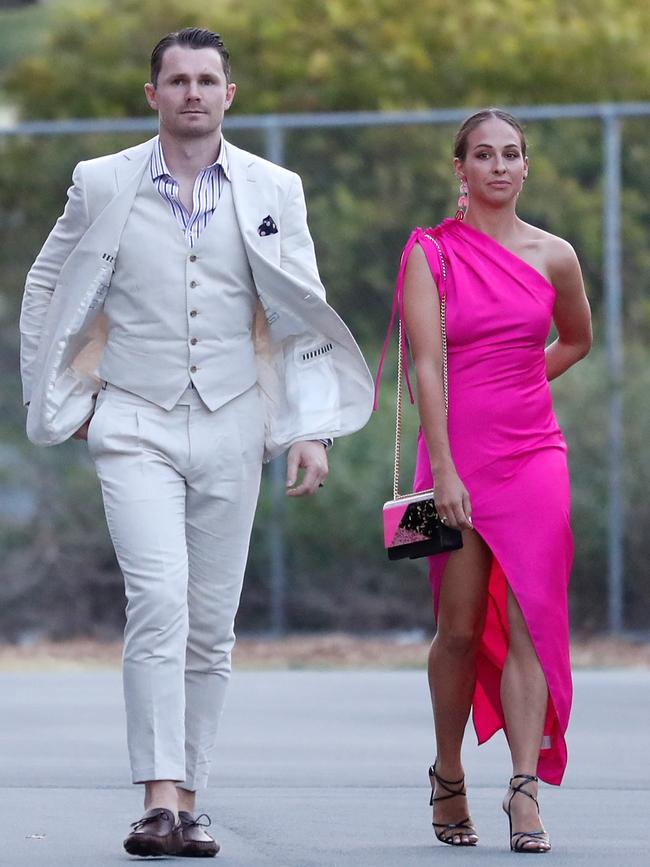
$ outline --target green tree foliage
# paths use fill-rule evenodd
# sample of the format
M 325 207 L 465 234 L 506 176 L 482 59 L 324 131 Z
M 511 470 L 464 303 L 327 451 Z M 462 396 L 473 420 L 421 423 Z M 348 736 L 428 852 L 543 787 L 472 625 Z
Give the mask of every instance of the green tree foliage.
M 650 5 L 613 0 L 469 0 L 461 4 L 446 0 L 417 0 L 409 5 L 390 0 L 289 0 L 270 9 L 266 0 L 217 0 L 208 6 L 198 0 L 64 0 L 53 7 L 51 28 L 44 44 L 16 65 L 5 83 L 24 118 L 136 116 L 148 113 L 141 86 L 148 77 L 148 58 L 153 42 L 169 30 L 197 23 L 221 31 L 230 47 L 239 92 L 232 112 L 249 113 L 549 103 L 645 99 L 650 78 L 650 53 L 641 34 L 650 32 Z M 390 273 L 408 222 L 434 222 L 453 207 L 454 186 L 449 157 L 452 129 L 419 128 L 293 135 L 286 162 L 304 172 L 313 221 L 327 216 L 328 232 L 321 235 L 325 276 L 344 312 L 355 301 L 347 288 L 353 282 L 357 291 L 382 306 L 385 274 Z M 598 123 L 564 122 L 531 128 L 531 178 L 524 206 L 533 221 L 568 238 L 579 250 L 597 312 L 601 293 L 601 159 Z M 632 241 L 625 271 L 635 295 L 627 307 L 646 331 L 649 325 L 646 298 L 650 277 L 644 245 L 639 242 L 649 218 L 647 200 L 633 188 L 626 192 L 626 237 Z M 627 150 L 643 175 L 647 172 L 647 123 L 631 123 Z M 355 245 L 363 243 L 368 253 L 360 269 Z
M 220 31 L 233 51 L 235 79 L 242 90 L 238 110 L 246 112 L 306 111 L 407 108 L 502 103 L 515 104 L 551 102 L 645 99 L 650 78 L 650 55 L 643 34 L 650 33 L 650 5 L 626 0 L 414 0 L 410 4 L 389 0 L 289 0 L 271 5 L 265 0 L 216 0 L 209 4 L 196 0 L 82 0 L 59 5 L 45 48 L 17 65 L 9 84 L 26 117 L 98 116 L 140 114 L 144 108 L 141 87 L 152 42 L 171 29 L 198 24 Z
M 65 1 L 51 7 L 53 22 L 46 39 L 12 69 L 4 83 L 24 118 L 139 116 L 148 111 L 142 92 L 152 46 L 164 33 L 192 24 L 220 31 L 231 51 L 238 95 L 232 112 L 253 113 L 468 106 L 645 99 L 650 78 L 650 56 L 644 35 L 650 32 L 650 5 L 616 0 L 412 0 L 289 0 L 269 6 L 268 0 L 111 0 Z M 57 634 L 90 622 L 111 630 L 120 621 L 121 583 L 102 522 L 99 497 L 80 443 L 45 452 L 24 445 L 15 364 L 17 307 L 25 272 L 62 207 L 72 168 L 77 161 L 136 143 L 132 136 L 98 136 L 0 140 L 0 236 L 3 438 L 25 454 L 24 460 L 0 458 L 0 485 L 20 485 L 33 492 L 37 506 L 33 521 L 5 533 L 0 584 L 0 635 L 38 626 Z M 455 188 L 450 155 L 453 126 L 294 131 L 285 135 L 285 163 L 303 175 L 322 274 L 331 299 L 361 339 L 371 367 L 377 363 L 400 249 L 412 225 L 434 224 L 454 209 Z M 392 391 L 388 374 L 380 410 L 364 432 L 335 444 L 329 485 L 308 505 L 287 504 L 290 563 L 290 623 L 295 627 L 377 628 L 431 623 L 422 564 L 387 564 L 381 548 L 378 510 L 391 491 Z M 650 335 L 650 251 L 648 247 L 650 167 L 649 120 L 640 118 L 624 123 L 624 278 L 626 298 L 626 486 L 636 519 L 627 526 L 628 623 L 641 626 L 650 606 L 650 592 L 641 582 L 648 558 L 648 469 L 641 457 L 648 426 L 648 339 Z M 531 172 L 520 206 L 522 217 L 570 240 L 579 252 L 601 336 L 602 183 L 601 128 L 596 120 L 529 123 Z M 598 345 L 592 356 L 553 385 L 558 412 L 570 446 L 577 550 L 572 589 L 574 623 L 593 629 L 603 625 L 605 568 L 606 362 Z M 240 625 L 264 627 L 268 622 L 266 523 L 271 507 L 267 489 L 260 504 Z M 262 134 L 226 132 L 233 143 L 264 153 Z M 48 601 L 44 609 L 30 605 L 35 596 Z

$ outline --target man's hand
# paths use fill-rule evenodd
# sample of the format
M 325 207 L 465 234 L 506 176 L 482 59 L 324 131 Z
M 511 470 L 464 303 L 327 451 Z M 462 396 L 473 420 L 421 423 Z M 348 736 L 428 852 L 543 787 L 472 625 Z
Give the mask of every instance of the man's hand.
M 287 495 L 295 497 L 306 495 L 313 495 L 324 482 L 328 474 L 328 463 L 325 446 L 317 441 L 301 441 L 293 444 L 289 450 L 287 460 Z M 297 484 L 298 472 L 301 468 L 305 470 L 301 483 Z
M 73 440 L 74 439 L 82 440 L 86 441 L 87 439 L 88 430 L 92 416 L 72 435 Z

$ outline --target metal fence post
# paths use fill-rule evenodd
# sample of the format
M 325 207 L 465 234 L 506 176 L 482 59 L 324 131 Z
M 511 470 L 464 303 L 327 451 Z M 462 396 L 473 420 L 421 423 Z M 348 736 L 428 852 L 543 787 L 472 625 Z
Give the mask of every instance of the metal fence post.
M 286 544 L 285 536 L 286 502 L 285 480 L 286 476 L 286 460 L 283 455 L 271 461 L 269 468 L 271 511 L 268 524 L 269 573 L 270 577 L 270 632 L 275 635 L 284 635 L 287 630 L 287 616 L 286 611 L 287 591 Z M 265 126 L 265 147 L 266 157 L 272 162 L 282 165 L 284 161 L 284 130 L 279 124 L 271 122 Z
M 603 111 L 603 161 L 604 165 L 603 238 L 607 358 L 608 368 L 608 573 L 608 629 L 610 633 L 622 633 L 624 626 L 623 612 L 624 574 L 622 469 L 623 451 L 623 416 L 622 397 L 623 375 L 622 284 L 621 225 L 621 119 L 613 106 L 604 106 Z

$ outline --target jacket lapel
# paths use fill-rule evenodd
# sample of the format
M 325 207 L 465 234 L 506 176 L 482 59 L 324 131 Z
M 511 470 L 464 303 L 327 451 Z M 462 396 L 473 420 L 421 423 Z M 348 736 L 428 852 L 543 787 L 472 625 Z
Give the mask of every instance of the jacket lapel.
M 279 234 L 261 237 L 258 232 L 258 228 L 264 218 L 271 213 L 277 220 L 277 198 L 274 194 L 274 187 L 265 182 L 264 173 L 259 171 L 259 163 L 255 157 L 226 142 L 232 189 L 234 208 L 247 250 L 251 250 L 278 265 L 280 260 L 280 243 Z
M 253 214 L 259 209 L 256 205 L 256 197 L 259 193 L 258 185 L 256 181 L 254 167 L 254 159 L 229 143 L 225 142 L 227 151 L 234 206 L 239 226 L 246 243 L 250 244 L 253 240 L 250 236 L 254 220 Z
M 115 175 L 116 191 L 119 192 L 126 186 L 136 173 L 140 179 L 143 173 L 138 170 L 147 165 L 150 159 L 154 144 L 156 139 L 154 138 L 124 151 L 120 155 L 121 158 L 115 163 L 114 171 Z
M 72 268 L 78 264 L 78 260 L 90 253 L 99 253 L 101 258 L 116 257 L 122 232 L 131 209 L 144 172 L 148 166 L 151 149 L 151 142 L 131 150 L 140 152 L 129 160 L 123 153 L 115 168 L 115 177 L 118 193 L 111 199 L 92 223 L 61 271 L 60 279 L 65 278 L 68 264 Z

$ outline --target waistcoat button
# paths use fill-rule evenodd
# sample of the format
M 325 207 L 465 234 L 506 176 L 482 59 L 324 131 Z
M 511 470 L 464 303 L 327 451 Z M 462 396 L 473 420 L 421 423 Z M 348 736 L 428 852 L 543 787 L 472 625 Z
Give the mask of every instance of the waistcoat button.
M 190 341 L 191 345 L 195 345 L 198 343 L 198 339 L 196 337 L 192 337 Z
M 189 256 L 189 260 L 190 262 L 194 262 L 197 260 L 197 256 L 194 254 L 193 254 Z
M 192 317 L 196 317 L 198 312 L 198 311 L 194 309 L 190 311 L 190 316 Z
M 190 287 L 192 288 L 196 288 L 196 287 L 198 284 L 199 283 L 195 280 L 192 280 L 190 283 Z
M 190 372 L 192 373 L 196 373 L 198 369 L 196 365 L 192 365 L 190 368 Z

